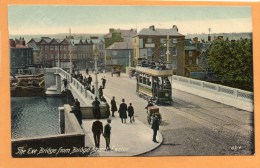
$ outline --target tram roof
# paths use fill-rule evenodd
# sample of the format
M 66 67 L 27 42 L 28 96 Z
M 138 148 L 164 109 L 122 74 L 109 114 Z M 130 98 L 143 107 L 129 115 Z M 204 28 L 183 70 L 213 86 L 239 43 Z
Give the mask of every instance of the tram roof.
M 153 76 L 171 76 L 173 75 L 173 71 L 172 69 L 168 70 L 158 70 L 152 69 L 148 67 L 144 67 L 136 66 L 136 71 L 146 74 Z

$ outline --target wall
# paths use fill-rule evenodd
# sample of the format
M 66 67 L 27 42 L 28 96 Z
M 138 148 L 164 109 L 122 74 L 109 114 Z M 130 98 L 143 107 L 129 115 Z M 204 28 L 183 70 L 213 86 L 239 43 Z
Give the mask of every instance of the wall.
M 255 111 L 254 110 L 254 105 L 253 107 L 254 100 L 254 96 L 252 92 L 249 92 L 238 89 L 233 88 L 215 84 L 198 80 L 173 75 L 172 87 L 175 89 L 181 90 L 182 91 L 200 96 L 214 101 L 218 102 L 244 110 L 251 112 Z
M 73 156 L 85 156 L 89 154 L 90 153 L 83 153 L 85 154 L 80 153 L 64 153 L 58 152 L 61 148 L 70 150 L 70 152 L 71 152 L 74 147 L 81 148 L 81 147 L 85 147 L 85 135 L 78 122 L 74 114 L 75 113 L 70 113 L 71 109 L 72 108 L 68 105 L 64 105 L 64 109 L 63 111 L 64 115 L 59 115 L 64 117 L 64 119 L 60 119 L 61 122 L 65 120 L 65 123 L 60 125 L 65 125 L 65 134 L 61 134 L 46 136 L 28 138 L 14 139 L 12 141 L 12 156 L 15 157 L 50 157 Z M 22 148 L 27 151 L 25 153 L 21 155 L 17 152 L 19 148 L 21 152 L 21 147 Z M 34 154 L 30 154 L 30 148 L 36 150 L 38 151 Z M 51 149 L 52 151 L 56 150 L 56 152 L 52 153 L 50 153 Z M 40 153 L 41 149 L 43 152 L 43 148 L 45 152 Z M 45 153 L 48 151 L 49 151 L 49 153 Z M 59 112 L 62 113 L 62 111 Z

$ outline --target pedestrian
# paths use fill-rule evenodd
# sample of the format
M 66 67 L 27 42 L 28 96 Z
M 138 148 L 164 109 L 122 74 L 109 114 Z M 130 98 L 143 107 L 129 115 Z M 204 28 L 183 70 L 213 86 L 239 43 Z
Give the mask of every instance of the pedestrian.
M 92 79 L 91 75 L 89 75 L 88 80 L 89 85 L 91 85 Z
M 86 73 L 88 76 L 89 72 L 88 68 L 86 68 L 86 69 Z
M 105 88 L 106 82 L 105 75 L 102 79 L 102 83 L 104 89 Z
M 77 103 L 75 100 L 75 103 L 74 103 L 72 111 L 70 111 L 72 114 L 73 112 L 80 125 L 82 125 L 82 114 L 80 108 L 80 104 L 77 100 Z
M 92 86 L 91 93 L 94 94 L 95 94 L 95 88 L 93 84 Z
M 93 122 L 92 126 L 92 130 L 94 139 L 95 145 L 96 148 L 100 148 L 100 136 L 103 132 L 103 125 L 101 121 L 100 122 L 98 117 L 97 120 Z
M 65 78 L 61 81 L 63 81 L 64 87 L 66 90 L 67 88 L 67 84 L 68 82 L 66 78 Z
M 130 122 L 131 124 L 134 119 L 134 109 L 132 105 L 132 103 L 130 103 L 127 110 L 128 111 L 128 115 L 130 119 Z
M 74 107 L 77 107 L 75 108 L 80 109 L 80 103 L 77 98 L 76 100 L 75 98 Z
M 153 142 L 158 143 L 157 139 L 156 141 L 157 132 L 159 129 L 159 125 L 160 123 L 159 118 L 157 114 L 154 114 L 153 121 L 152 119 L 152 124 L 151 128 L 153 129 Z
M 126 101 L 123 99 L 122 98 L 122 102 L 119 107 L 119 117 L 120 117 L 123 124 L 123 119 L 125 124 L 126 122 L 127 114 L 126 110 L 127 112 L 127 106 L 124 102 Z
M 112 117 L 115 117 L 114 112 L 117 111 L 117 107 L 115 99 L 115 96 L 113 96 L 111 101 L 111 105 Z
M 111 115 L 110 111 L 110 107 L 105 98 L 103 97 L 102 96 L 102 101 L 105 103 L 106 107 L 106 114 L 107 118 Z
M 101 85 L 98 91 L 99 91 L 99 98 L 101 99 L 103 95 L 103 87 Z
M 107 120 L 107 123 L 104 127 L 104 131 L 103 135 L 105 139 L 106 143 L 106 148 L 107 150 L 111 150 L 110 147 L 110 141 L 111 129 L 110 122 L 111 124 L 111 120 L 109 117 Z
M 93 110 L 93 114 L 94 118 L 100 118 L 101 117 L 100 108 L 100 103 L 97 98 L 96 96 L 95 99 L 92 103 Z

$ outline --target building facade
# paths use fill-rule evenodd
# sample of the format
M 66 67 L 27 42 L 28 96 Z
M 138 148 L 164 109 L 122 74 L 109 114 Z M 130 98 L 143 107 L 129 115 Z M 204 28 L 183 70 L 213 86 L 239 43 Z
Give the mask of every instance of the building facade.
M 20 39 L 14 39 L 16 40 L 11 39 L 9 40 L 10 46 L 10 69 L 13 74 L 18 74 L 22 73 L 22 71 L 28 68 L 33 67 L 33 49 L 26 46 L 25 45 L 25 39 L 20 37 Z
M 62 39 L 63 40 L 52 38 L 54 39 L 47 37 L 43 37 L 39 39 L 31 39 L 28 43 L 29 46 L 36 45 L 40 50 L 40 59 L 43 66 L 44 67 L 54 67 L 59 65 L 62 68 L 70 68 L 70 59 L 72 62 L 73 68 L 81 69 L 85 69 L 86 67 L 93 66 L 93 43 L 88 40 L 74 39 L 73 37 Z
M 174 25 L 172 28 L 168 29 L 159 29 L 154 27 L 156 26 L 150 26 L 149 28 L 145 28 L 140 31 L 134 38 L 134 65 L 137 65 L 137 61 L 140 57 L 141 58 L 149 59 L 156 62 L 161 60 L 162 61 L 166 62 L 167 60 L 166 52 L 167 50 L 167 42 L 169 40 L 168 45 L 169 43 L 169 60 L 168 60 L 172 66 L 174 74 L 180 75 L 183 76 L 184 74 L 185 65 L 185 61 L 184 42 L 185 36 L 181 34 L 178 32 L 178 28 Z M 167 39 L 168 36 L 168 40 Z
M 121 67 L 121 70 L 125 71 L 125 68 L 131 65 L 128 64 L 134 65 L 133 64 L 133 40 L 131 40 L 127 42 L 115 42 L 107 48 L 106 47 L 106 51 L 107 61 L 106 62 L 108 66 L 111 66 L 116 65 Z

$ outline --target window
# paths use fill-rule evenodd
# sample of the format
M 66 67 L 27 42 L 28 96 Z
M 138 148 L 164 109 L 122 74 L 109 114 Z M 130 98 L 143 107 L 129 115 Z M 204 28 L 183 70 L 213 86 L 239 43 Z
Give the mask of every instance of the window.
M 192 57 L 193 53 L 193 51 L 189 51 L 189 57 Z
M 189 60 L 189 65 L 192 65 L 192 60 Z
M 45 47 L 45 50 L 49 50 L 49 46 L 47 44 Z
M 53 50 L 53 46 L 50 46 L 50 50 Z
M 173 38 L 172 41 L 172 43 L 177 43 L 177 38 Z
M 166 52 L 164 48 L 161 48 L 160 51 L 160 55 L 161 57 L 165 56 Z
M 152 43 L 152 38 L 148 38 L 147 41 L 147 43 Z
M 112 55 L 116 56 L 117 55 L 117 51 L 112 51 Z
M 165 38 L 161 38 L 160 41 L 161 45 L 162 44 L 167 42 Z
M 175 69 L 177 68 L 177 61 L 175 60 L 173 60 L 172 68 Z
M 172 54 L 173 56 L 177 56 L 177 48 L 175 46 L 172 50 Z
M 59 50 L 59 46 L 55 46 L 55 50 L 58 51 Z
M 152 57 L 152 52 L 153 54 L 152 48 L 147 48 L 147 55 L 148 57 Z
M 143 48 L 143 39 L 139 39 L 139 48 Z

